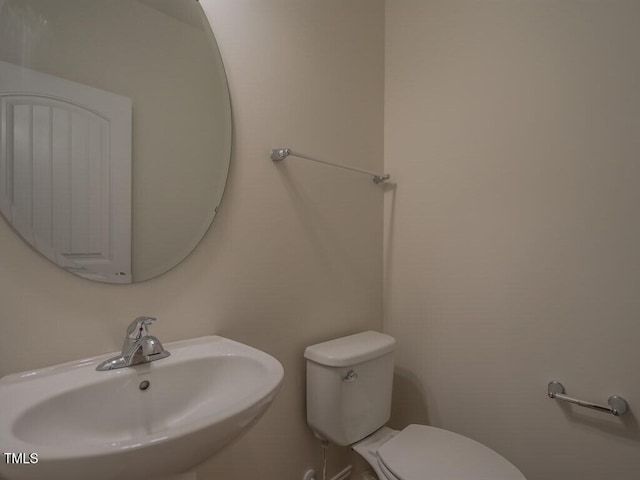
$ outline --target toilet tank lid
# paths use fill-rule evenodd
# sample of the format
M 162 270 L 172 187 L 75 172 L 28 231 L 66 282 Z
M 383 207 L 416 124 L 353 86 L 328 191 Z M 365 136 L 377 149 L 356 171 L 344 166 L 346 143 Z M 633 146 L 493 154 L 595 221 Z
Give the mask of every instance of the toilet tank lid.
M 384 355 L 393 351 L 395 343 L 395 339 L 388 335 L 373 331 L 368 331 L 336 339 L 309 346 L 305 349 L 304 356 L 307 359 L 322 365 L 334 367 L 344 367 L 358 364 Z

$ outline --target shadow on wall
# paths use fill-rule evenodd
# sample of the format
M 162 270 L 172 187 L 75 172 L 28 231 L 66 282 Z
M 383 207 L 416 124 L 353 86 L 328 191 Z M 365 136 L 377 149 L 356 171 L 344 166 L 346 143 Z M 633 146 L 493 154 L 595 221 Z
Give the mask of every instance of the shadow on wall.
M 385 196 L 384 217 L 384 225 L 383 236 L 384 234 L 383 255 L 384 272 L 383 281 L 383 306 L 384 312 L 383 319 L 388 318 L 388 311 L 386 311 L 392 300 L 391 295 L 392 290 L 391 285 L 391 280 L 393 276 L 392 251 L 393 253 L 393 237 L 395 221 L 396 196 L 397 190 L 397 183 L 392 182 L 386 182 L 383 186 Z
M 417 376 L 405 369 L 396 367 L 394 372 L 393 387 L 393 397 L 391 411 L 391 418 L 388 425 L 392 428 L 400 430 L 410 424 L 419 424 L 428 425 L 428 411 L 425 396 L 420 387 L 420 383 Z
M 563 402 L 559 402 L 562 410 L 568 422 L 575 424 L 580 424 L 594 430 L 598 430 L 611 435 L 624 438 L 638 442 L 640 442 L 640 426 L 637 418 L 632 410 L 627 411 L 623 416 L 613 418 L 620 421 L 612 422 L 611 415 L 603 415 L 600 413 L 596 416 L 589 411 Z

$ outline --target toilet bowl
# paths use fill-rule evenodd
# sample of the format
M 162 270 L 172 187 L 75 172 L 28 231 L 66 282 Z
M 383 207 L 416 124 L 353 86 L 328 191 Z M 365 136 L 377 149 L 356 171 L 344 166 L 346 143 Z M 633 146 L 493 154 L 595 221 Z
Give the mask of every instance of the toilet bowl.
M 520 471 L 506 459 L 491 449 L 467 437 L 435 427 L 413 424 L 399 431 L 386 427 L 390 414 L 395 339 L 388 335 L 369 331 L 310 346 L 304 351 L 307 362 L 307 421 L 316 436 L 342 446 L 349 446 L 367 461 L 380 480 L 526 480 Z

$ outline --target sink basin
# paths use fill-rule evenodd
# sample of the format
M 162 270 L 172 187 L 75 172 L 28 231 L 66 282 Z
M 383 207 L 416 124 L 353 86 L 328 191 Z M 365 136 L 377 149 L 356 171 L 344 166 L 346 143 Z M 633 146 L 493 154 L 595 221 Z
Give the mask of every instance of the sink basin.
M 0 459 L 0 477 L 9 480 L 120 480 L 153 478 L 181 473 L 192 469 L 248 430 L 267 409 L 278 392 L 283 376 L 283 367 L 274 357 L 250 347 L 218 335 L 164 344 L 171 356 L 158 361 L 105 372 L 95 371 L 96 366 L 112 354 L 8 376 L 0 379 L 0 444 L 2 451 L 26 455 L 11 458 L 21 463 L 6 463 L 5 458 Z M 37 453 L 37 463 L 29 456 Z

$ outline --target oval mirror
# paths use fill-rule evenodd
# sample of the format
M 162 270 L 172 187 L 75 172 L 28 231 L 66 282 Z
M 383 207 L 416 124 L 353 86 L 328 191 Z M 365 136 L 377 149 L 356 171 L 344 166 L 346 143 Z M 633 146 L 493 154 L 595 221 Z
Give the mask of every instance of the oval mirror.
M 138 282 L 156 277 L 177 265 L 194 249 L 209 228 L 223 194 L 229 166 L 231 142 L 231 107 L 222 60 L 208 21 L 197 0 L 0 0 L 0 211 L 8 224 L 33 248 L 64 269 L 91 280 L 114 283 Z

